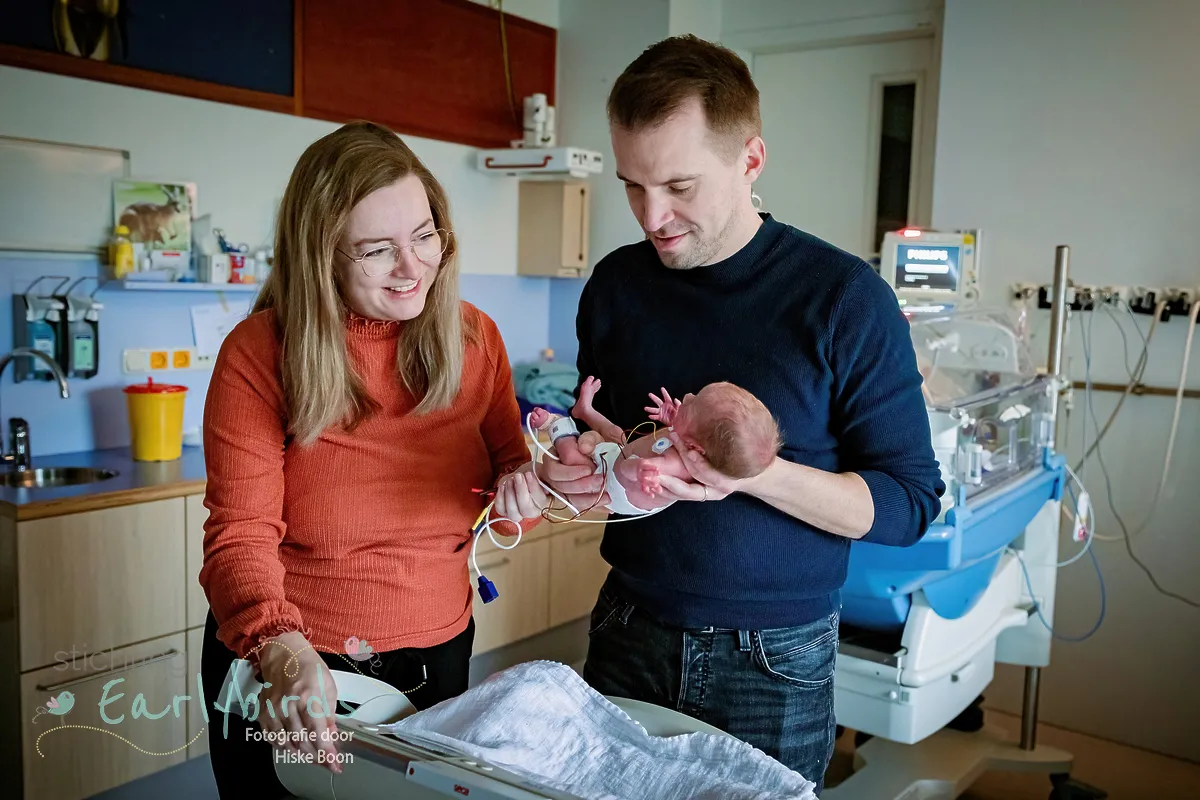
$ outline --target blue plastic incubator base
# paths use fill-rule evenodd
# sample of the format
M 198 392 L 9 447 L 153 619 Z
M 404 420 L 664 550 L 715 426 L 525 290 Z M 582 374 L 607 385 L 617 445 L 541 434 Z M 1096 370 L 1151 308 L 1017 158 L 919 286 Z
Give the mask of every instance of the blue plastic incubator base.
M 981 502 L 967 501 L 962 487 L 955 506 L 945 513 L 945 523 L 934 523 L 919 543 L 905 549 L 861 542 L 851 544 L 847 579 L 842 592 L 842 623 L 883 632 L 904 628 L 915 591 L 922 590 L 932 610 L 943 618 L 956 619 L 968 612 L 985 592 L 1005 548 L 1020 535 L 1048 501 L 1060 501 L 1064 487 L 1065 458 L 1046 448 L 1040 467 L 1014 479 L 1002 492 Z

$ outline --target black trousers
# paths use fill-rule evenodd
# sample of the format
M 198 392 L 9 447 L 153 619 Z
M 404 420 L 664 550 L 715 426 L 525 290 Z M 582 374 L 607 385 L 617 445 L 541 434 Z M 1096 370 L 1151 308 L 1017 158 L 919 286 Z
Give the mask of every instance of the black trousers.
M 226 706 L 220 690 L 236 657 L 216 636 L 217 625 L 211 611 L 207 617 L 202 655 L 201 674 L 209 717 L 209 755 L 220 798 L 251 798 L 265 800 L 291 797 L 275 775 L 273 744 L 264 740 L 251 738 L 247 734 L 260 729 L 259 722 L 248 722 L 232 712 L 227 715 L 212 707 L 214 701 Z M 419 711 L 463 693 L 468 687 L 469 667 L 475 629 L 473 618 L 464 632 L 444 643 L 427 648 L 408 648 L 379 653 L 377 659 L 355 663 L 358 670 L 403 691 Z M 352 669 L 340 655 L 316 651 L 332 669 Z M 425 682 L 415 691 L 406 691 L 421 684 Z

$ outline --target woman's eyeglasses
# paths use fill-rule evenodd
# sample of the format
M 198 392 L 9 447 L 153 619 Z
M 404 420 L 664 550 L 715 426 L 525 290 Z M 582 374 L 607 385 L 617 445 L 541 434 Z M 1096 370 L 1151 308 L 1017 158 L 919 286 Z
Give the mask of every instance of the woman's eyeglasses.
M 357 262 L 368 277 L 379 277 L 393 271 L 398 266 L 404 250 L 410 250 L 416 259 L 427 264 L 436 264 L 449 245 L 451 230 L 437 229 L 420 235 L 407 246 L 398 246 L 390 244 L 375 246 L 358 258 L 337 250 L 352 261 Z

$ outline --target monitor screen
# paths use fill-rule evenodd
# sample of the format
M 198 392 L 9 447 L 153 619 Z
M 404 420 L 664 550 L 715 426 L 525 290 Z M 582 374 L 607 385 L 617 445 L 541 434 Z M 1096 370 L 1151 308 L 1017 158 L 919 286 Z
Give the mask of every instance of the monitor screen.
M 901 243 L 896 245 L 896 269 L 894 281 L 896 291 L 912 290 L 956 293 L 959 284 L 960 254 L 961 247 L 957 245 L 918 243 Z

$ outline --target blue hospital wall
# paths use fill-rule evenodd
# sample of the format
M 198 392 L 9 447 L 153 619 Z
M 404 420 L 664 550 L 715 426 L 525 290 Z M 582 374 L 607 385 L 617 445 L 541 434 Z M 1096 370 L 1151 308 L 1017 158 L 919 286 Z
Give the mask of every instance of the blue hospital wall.
M 129 291 L 115 288 L 100 291 L 95 298 L 105 306 L 101 312 L 98 373 L 93 379 L 70 379 L 70 398 L 61 400 L 56 384 L 34 381 L 14 383 L 12 364 L 0 379 L 0 419 L 3 423 L 4 450 L 8 450 L 8 419 L 18 416 L 29 421 L 33 456 L 128 446 L 129 432 L 123 386 L 144 382 L 149 375 L 122 373 L 122 352 L 129 348 L 194 347 L 190 310 L 193 305 L 219 303 L 217 292 Z M 502 333 L 511 363 L 535 359 L 547 344 L 550 289 L 547 279 L 497 275 L 461 275 L 461 295 L 493 318 Z M 72 278 L 98 275 L 96 258 L 44 258 L 5 254 L 0 261 L 0 353 L 7 353 L 13 346 L 12 294 L 22 292 L 41 275 L 59 275 Z M 206 370 L 167 370 L 148 374 L 156 380 L 188 386 L 184 430 L 201 428 L 203 405 L 211 373 Z M 232 302 L 254 298 L 254 293 L 227 292 L 223 295 Z M 56 282 L 45 281 L 37 289 L 51 289 Z M 94 288 L 94 282 L 80 288 Z

